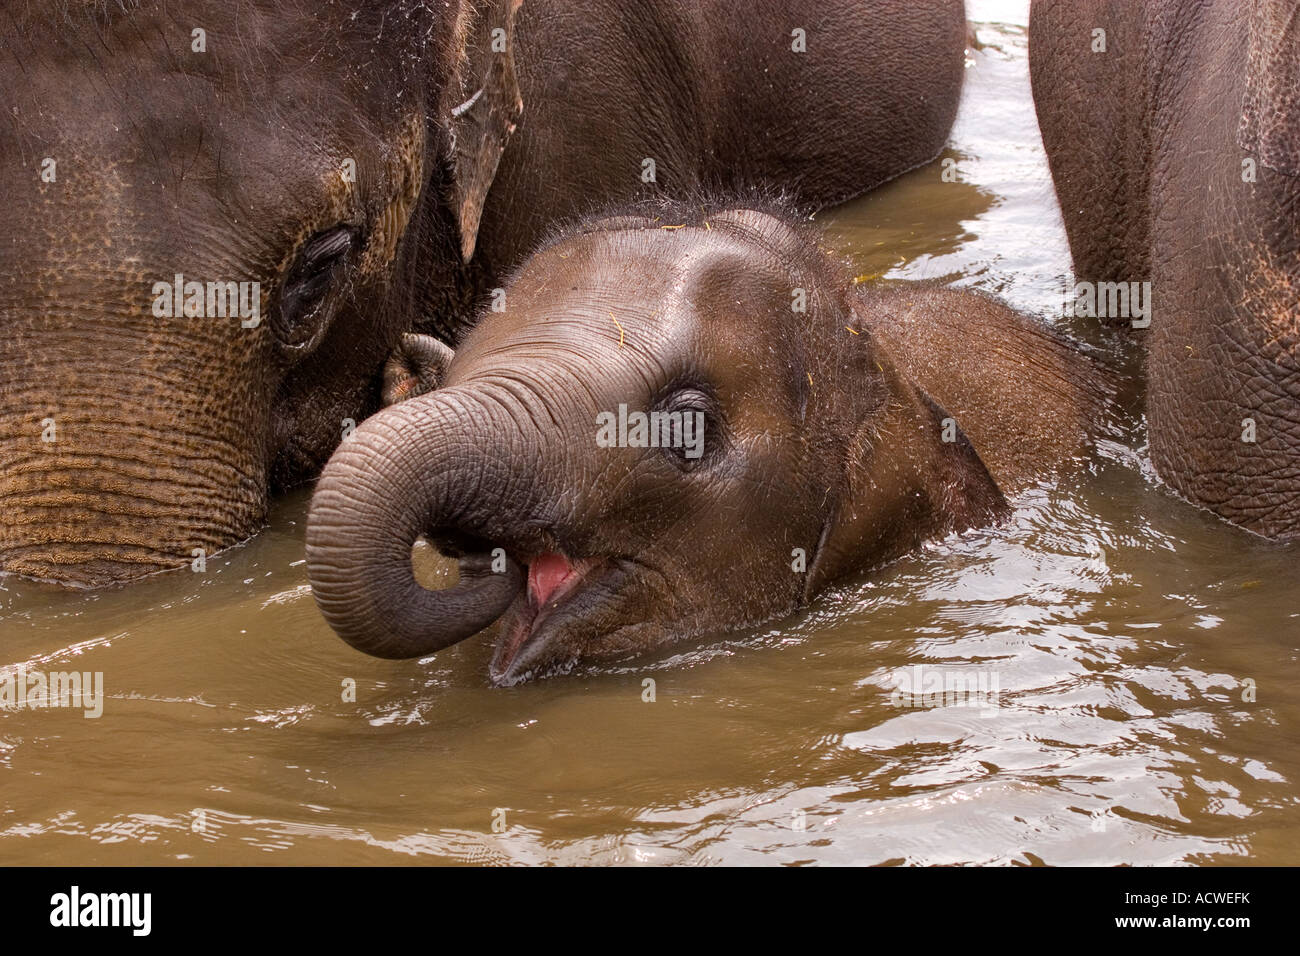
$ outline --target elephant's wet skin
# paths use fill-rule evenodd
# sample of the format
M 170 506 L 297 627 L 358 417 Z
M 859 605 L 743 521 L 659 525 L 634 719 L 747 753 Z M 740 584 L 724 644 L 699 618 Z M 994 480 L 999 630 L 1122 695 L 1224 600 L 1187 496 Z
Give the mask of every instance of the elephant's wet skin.
M 1082 281 L 1149 285 L 1149 328 L 1132 334 L 1145 350 L 1146 406 L 1151 460 L 1161 478 L 1184 498 L 1262 536 L 1300 541 L 1300 178 L 1300 5 L 1292 0 L 1036 0 L 1031 8 L 1029 53 L 1035 106 L 1077 274 Z
M 683 638 L 750 626 L 788 614 L 837 579 L 882 565 L 934 537 L 997 521 L 1009 511 L 1005 497 L 1085 454 L 1109 404 L 1105 373 L 1024 315 L 985 295 L 935 286 L 857 287 L 805 229 L 772 210 L 724 209 L 612 217 L 583 225 L 539 250 L 506 284 L 506 312 L 487 312 L 455 353 L 438 390 L 385 409 L 361 426 L 327 464 L 313 500 L 307 528 L 308 571 L 316 599 L 330 626 L 358 649 L 391 657 L 423 655 L 478 631 L 489 613 L 504 616 L 490 670 L 502 685 L 649 650 Z M 514 590 L 476 578 L 439 593 L 422 589 L 412 579 L 411 546 L 421 534 L 450 554 L 496 555 L 519 584 Z M 686 421 L 702 422 L 702 446 L 684 441 Z M 655 442 L 641 425 L 654 414 L 662 427 Z
M 603 204 L 714 187 L 777 187 L 819 208 L 849 198 L 936 156 L 946 138 L 961 89 L 964 19 L 961 1 L 818 0 L 802 53 L 791 49 L 798 5 L 781 0 L 439 0 L 348 0 L 302 5 L 273 0 L 190 0 L 184 24 L 165 0 L 33 3 L 0 9 L 0 534 L 0 572 L 97 587 L 176 567 L 245 539 L 262 528 L 272 493 L 311 479 L 352 425 L 379 407 L 380 369 L 402 334 L 417 329 L 453 342 L 478 304 L 558 221 Z M 155 285 L 168 290 L 178 274 L 201 290 L 194 301 L 155 303 Z M 392 396 L 417 392 L 425 385 L 391 367 L 383 388 Z M 213 294 L 228 283 L 246 295 L 233 309 Z

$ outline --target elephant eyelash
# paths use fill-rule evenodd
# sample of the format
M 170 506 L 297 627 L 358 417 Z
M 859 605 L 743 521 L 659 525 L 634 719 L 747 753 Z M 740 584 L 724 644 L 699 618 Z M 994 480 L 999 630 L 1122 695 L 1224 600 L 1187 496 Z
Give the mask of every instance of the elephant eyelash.
M 686 445 L 661 447 L 660 451 L 684 472 L 692 472 L 706 466 L 716 459 L 725 445 L 725 434 L 723 430 L 720 406 L 710 387 L 693 383 L 677 383 L 666 389 L 652 406 L 655 412 L 674 414 L 679 413 L 683 416 L 699 414 L 703 417 L 703 428 L 701 434 L 702 453 L 697 457 L 688 457 Z
M 338 275 L 355 249 L 361 245 L 361 230 L 345 224 L 311 236 L 302 246 L 281 288 L 279 313 L 275 331 L 283 348 L 299 355 L 309 353 L 321 339 L 329 320 L 327 305 L 331 293 L 335 291 Z
M 297 283 L 303 284 L 331 272 L 344 261 L 347 254 L 359 244 L 360 231 L 352 227 L 338 227 L 312 237 L 305 243 L 297 261 L 291 271 L 291 275 Z

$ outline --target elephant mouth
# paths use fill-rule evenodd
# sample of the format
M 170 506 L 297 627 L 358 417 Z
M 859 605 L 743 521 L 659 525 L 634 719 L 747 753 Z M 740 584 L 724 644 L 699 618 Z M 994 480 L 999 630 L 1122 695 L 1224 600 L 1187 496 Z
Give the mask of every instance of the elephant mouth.
M 576 648 L 566 653 L 563 639 L 579 621 L 610 602 L 625 576 L 623 562 L 613 558 L 571 559 L 557 552 L 543 552 L 527 560 L 528 574 L 526 586 L 501 618 L 501 627 L 490 668 L 490 677 L 495 684 L 506 686 L 546 673 L 554 673 L 577 660 Z

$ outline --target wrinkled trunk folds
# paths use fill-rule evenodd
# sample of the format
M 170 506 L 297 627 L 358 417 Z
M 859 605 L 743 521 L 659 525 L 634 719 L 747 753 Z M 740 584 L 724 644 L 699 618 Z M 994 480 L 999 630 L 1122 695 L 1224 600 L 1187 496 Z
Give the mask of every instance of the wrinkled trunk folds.
M 494 522 L 485 518 L 481 502 L 520 501 L 516 470 L 505 454 L 519 445 L 499 416 L 457 389 L 447 389 L 389 408 L 364 423 L 336 452 L 324 470 L 314 495 L 307 528 L 308 571 L 316 602 L 330 626 L 353 647 L 375 656 L 398 659 L 427 655 L 469 637 L 498 619 L 521 588 L 522 568 L 490 539 Z M 422 534 L 460 558 L 460 582 L 452 588 L 431 592 L 414 579 L 411 547 Z M 492 517 L 504 517 L 494 507 Z

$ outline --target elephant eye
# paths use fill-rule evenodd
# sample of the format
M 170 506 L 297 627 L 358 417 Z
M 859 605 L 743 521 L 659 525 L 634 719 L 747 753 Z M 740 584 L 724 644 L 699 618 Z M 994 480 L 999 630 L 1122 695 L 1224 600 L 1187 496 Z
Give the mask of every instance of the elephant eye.
M 722 443 L 718 405 L 713 397 L 700 388 L 684 387 L 673 391 L 657 404 L 657 411 L 668 414 L 660 420 L 661 435 L 669 437 L 670 441 L 660 441 L 661 451 L 682 471 L 692 471 L 711 460 L 716 454 Z
M 317 345 L 330 317 L 329 294 L 335 285 L 350 253 L 359 244 L 360 230 L 351 226 L 339 226 L 311 236 L 302 246 L 281 287 L 279 307 L 275 331 L 282 346 L 290 351 L 305 352 Z

